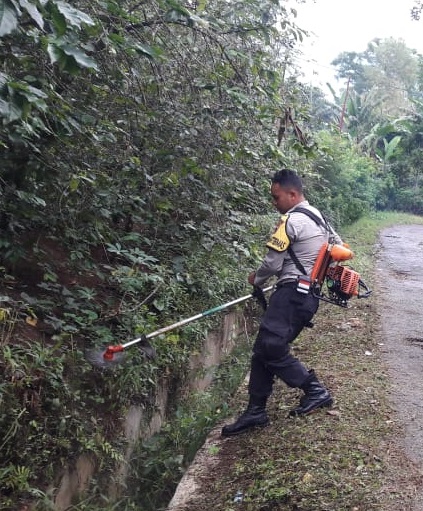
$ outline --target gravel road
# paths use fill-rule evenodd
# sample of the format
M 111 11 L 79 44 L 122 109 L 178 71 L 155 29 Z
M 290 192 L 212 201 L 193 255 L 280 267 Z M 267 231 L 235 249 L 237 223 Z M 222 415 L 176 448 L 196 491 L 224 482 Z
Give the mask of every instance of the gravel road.
M 381 318 L 382 350 L 392 382 L 390 393 L 391 402 L 404 424 L 405 434 L 403 441 L 405 450 L 409 458 L 420 466 L 423 466 L 423 264 L 423 225 L 403 225 L 385 229 L 380 234 L 380 252 L 376 272 L 377 282 L 375 288 Z M 423 511 L 423 493 L 416 496 L 414 511 Z

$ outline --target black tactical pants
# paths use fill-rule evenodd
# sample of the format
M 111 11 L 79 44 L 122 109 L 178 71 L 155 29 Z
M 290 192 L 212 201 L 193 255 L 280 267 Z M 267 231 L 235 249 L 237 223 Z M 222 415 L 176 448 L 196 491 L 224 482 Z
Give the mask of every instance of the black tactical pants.
M 271 393 L 275 376 L 284 381 L 289 387 L 300 387 L 309 378 L 310 374 L 304 365 L 290 353 L 290 344 L 310 321 L 318 309 L 319 300 L 311 295 L 297 293 L 295 283 L 289 283 L 276 289 L 270 298 L 268 307 L 262 319 L 258 334 L 253 349 L 250 375 L 249 394 L 259 397 L 268 397 Z

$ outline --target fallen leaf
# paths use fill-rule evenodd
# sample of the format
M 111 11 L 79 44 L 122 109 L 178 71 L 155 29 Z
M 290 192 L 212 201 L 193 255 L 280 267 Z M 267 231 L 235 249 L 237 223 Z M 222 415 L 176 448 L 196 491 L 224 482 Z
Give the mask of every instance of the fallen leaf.
M 337 416 L 339 417 L 341 415 L 339 410 L 329 410 L 328 409 L 327 414 L 333 416 Z
M 312 481 L 313 479 L 313 475 L 308 472 L 306 473 L 305 473 L 302 479 L 302 480 L 304 483 L 308 483 Z
M 25 322 L 26 320 L 26 323 L 34 327 L 36 326 L 38 321 L 37 318 L 29 316 L 27 316 Z

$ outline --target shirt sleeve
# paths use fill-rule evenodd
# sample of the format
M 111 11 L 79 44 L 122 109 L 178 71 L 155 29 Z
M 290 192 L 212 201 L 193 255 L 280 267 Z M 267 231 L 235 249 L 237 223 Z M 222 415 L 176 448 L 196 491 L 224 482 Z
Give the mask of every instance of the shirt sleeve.
M 268 279 L 274 276 L 278 276 L 281 274 L 286 254 L 286 252 L 279 252 L 273 249 L 269 249 L 261 265 L 256 272 L 254 283 L 254 285 L 261 287 Z

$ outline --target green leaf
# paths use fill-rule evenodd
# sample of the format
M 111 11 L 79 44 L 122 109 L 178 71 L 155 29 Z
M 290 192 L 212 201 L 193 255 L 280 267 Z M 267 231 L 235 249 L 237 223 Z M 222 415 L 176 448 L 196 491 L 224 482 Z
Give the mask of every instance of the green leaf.
M 80 181 L 77 176 L 73 176 L 70 181 L 69 184 L 69 188 L 71 192 L 75 192 L 78 189 Z
M 8 117 L 9 115 L 9 103 L 5 101 L 2 99 L 0 99 L 0 116 L 3 117 Z
M 29 98 L 27 99 L 32 99 L 35 95 L 37 98 L 41 98 L 45 99 L 48 98 L 48 95 L 42 91 L 42 90 L 32 86 L 28 85 L 27 84 L 26 89 L 28 92 L 29 93 L 25 95 Z
M 59 63 L 60 68 L 74 74 L 80 70 L 80 68 L 88 68 L 97 69 L 97 65 L 95 61 L 81 50 L 67 42 L 65 44 L 61 39 L 56 39 L 48 44 L 47 50 L 50 57 L 50 61 L 53 63 Z
M 7 84 L 8 78 L 4 73 L 0 72 L 0 90 Z
M 67 26 L 65 17 L 55 8 L 54 3 L 50 13 L 51 17 L 51 21 L 54 27 L 55 33 L 60 36 L 65 34 L 66 32 Z
M 107 35 L 108 39 L 114 43 L 119 44 L 123 44 L 125 41 L 125 37 L 120 34 L 114 33 L 112 33 Z
M 24 116 L 24 112 L 22 108 L 21 108 L 17 105 L 15 103 L 9 102 L 8 107 L 9 112 L 8 113 L 8 122 L 12 122 L 22 118 Z
M 93 59 L 87 55 L 82 51 L 76 47 L 69 44 L 61 45 L 61 48 L 66 55 L 73 57 L 76 62 L 80 67 L 97 69 L 97 65 L 94 59 Z
M 188 9 L 175 0 L 166 0 L 166 4 L 170 6 L 171 8 L 170 10 L 176 11 L 184 16 L 189 17 L 191 13 Z
M 21 7 L 27 11 L 30 16 L 35 22 L 39 27 L 42 31 L 44 27 L 44 20 L 41 14 L 38 10 L 36 6 L 28 1 L 29 0 L 19 0 L 19 3 Z
M 145 44 L 137 43 L 134 47 L 134 48 L 137 52 L 147 56 L 147 57 L 152 58 L 156 57 L 157 55 L 157 51 L 153 48 Z
M 199 0 L 197 3 L 197 12 L 203 12 L 206 6 L 207 2 L 207 0 Z
M 59 61 L 62 53 L 59 49 L 56 44 L 52 43 L 49 43 L 47 47 L 47 51 L 50 58 L 51 63 L 53 64 Z
M 28 83 L 21 81 L 17 81 L 15 82 L 11 81 L 7 83 L 8 88 L 16 91 L 20 94 L 24 96 L 30 101 L 35 101 L 41 98 L 45 99 L 48 97 L 46 93 L 39 89 L 35 87 L 28 85 Z
M 401 140 L 401 136 L 395 136 L 393 139 L 388 142 L 384 139 L 385 153 L 385 158 L 384 156 L 385 161 L 388 161 L 394 154 L 397 147 Z
M 91 26 L 95 25 L 95 23 L 90 16 L 79 10 L 73 7 L 66 2 L 62 1 L 57 1 L 56 5 L 59 11 L 64 17 L 69 24 L 80 29 L 83 24 Z
M 7 35 L 14 31 L 18 25 L 18 17 L 21 13 L 17 10 L 9 0 L 4 0 L 0 5 L 0 37 Z

